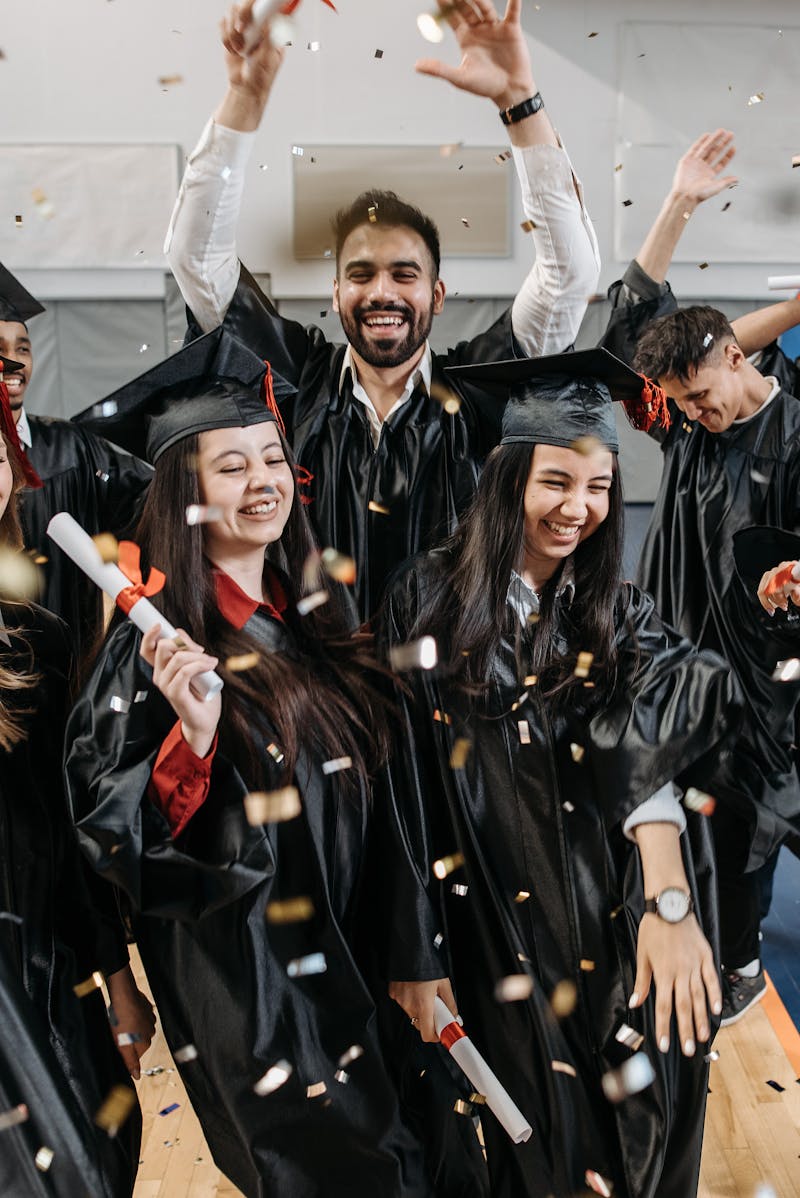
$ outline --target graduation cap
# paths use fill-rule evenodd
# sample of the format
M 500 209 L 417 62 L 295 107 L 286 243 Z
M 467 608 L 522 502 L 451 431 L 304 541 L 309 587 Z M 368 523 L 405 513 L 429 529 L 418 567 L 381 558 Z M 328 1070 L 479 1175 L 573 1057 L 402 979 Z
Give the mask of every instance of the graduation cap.
M 0 321 L 7 321 L 21 323 L 26 326 L 28 321 L 45 310 L 44 306 L 33 297 L 7 268 L 0 264 Z
M 176 353 L 73 418 L 75 422 L 153 464 L 168 447 L 187 437 L 211 429 L 248 426 L 270 421 L 276 421 L 284 431 L 276 400 L 296 393 L 287 381 L 273 373 L 270 366 L 220 326 L 189 344 Z
M 569 447 L 584 437 L 596 438 L 614 452 L 620 451 L 612 402 L 621 402 L 631 423 L 646 432 L 657 420 L 667 428 L 669 423 L 666 395 L 661 389 L 602 347 L 539 358 L 524 358 L 446 368 L 447 372 L 465 381 L 510 390 L 511 394 L 503 415 L 501 443 L 538 443 Z

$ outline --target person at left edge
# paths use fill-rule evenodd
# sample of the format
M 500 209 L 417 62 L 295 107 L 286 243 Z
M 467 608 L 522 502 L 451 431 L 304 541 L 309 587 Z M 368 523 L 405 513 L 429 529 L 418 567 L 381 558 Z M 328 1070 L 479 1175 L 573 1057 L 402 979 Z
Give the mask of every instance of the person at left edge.
M 25 489 L 19 500 L 24 546 L 48 559 L 40 566 L 44 581 L 40 602 L 66 622 L 74 635 L 79 661 L 87 658 L 102 631 L 102 593 L 87 584 L 79 569 L 45 535 L 50 518 L 59 511 L 69 511 L 91 535 L 107 532 L 120 537 L 134 525 L 153 471 L 149 466 L 70 421 L 27 413 L 24 404 L 33 373 L 33 352 L 27 323 L 45 309 L 4 266 L 0 265 L 0 351 L 19 362 L 21 368 L 5 375 L 12 412 L 24 453 L 41 480 L 42 487 Z
M 573 342 L 599 274 L 599 251 L 580 185 L 534 81 L 527 41 L 521 25 L 521 0 L 510 0 L 501 20 L 491 0 L 458 0 L 443 7 L 462 56 L 459 67 L 423 59 L 416 69 L 493 104 L 499 133 L 510 140 L 536 259 L 509 309 L 489 328 L 443 354 L 433 353 L 428 341 L 432 322 L 445 301 L 445 287 L 439 273 L 439 235 L 431 219 L 393 194 L 368 190 L 340 213 L 335 222 L 336 277 L 333 283 L 333 308 L 339 315 L 346 344 L 331 344 L 319 328 L 283 318 L 237 258 L 236 231 L 247 162 L 285 52 L 270 43 L 268 31 L 249 59 L 243 56 L 242 32 L 252 11 L 252 3 L 233 6 L 222 25 L 229 88 L 188 163 L 164 249 L 190 311 L 190 336 L 222 323 L 297 388 L 281 409 L 296 460 L 312 474 L 310 517 L 320 541 L 354 557 L 358 570 L 353 596 L 363 620 L 374 614 L 389 575 L 404 560 L 450 533 L 472 499 L 483 460 L 499 439 L 503 402 L 479 386 L 446 379 L 442 368 L 452 364 L 565 351 Z M 259 174 L 259 205 L 269 214 L 269 177 Z M 454 390 L 458 411 L 448 411 L 441 400 Z M 360 64 L 337 60 L 335 71 L 360 70 Z M 299 71 L 303 59 L 285 65 Z M 296 117 L 282 113 L 287 128 Z
M 352 949 L 369 802 L 369 774 L 385 752 L 387 734 L 363 639 L 351 640 L 332 579 L 325 604 L 306 611 L 299 601 L 306 584 L 318 592 L 313 543 L 268 374 L 264 399 L 265 364 L 218 329 L 115 394 L 116 414 L 101 423 L 110 438 L 154 462 L 155 474 L 137 531 L 145 566 L 163 567 L 167 583 L 155 602 L 178 629 L 183 644 L 142 634 L 126 619 L 112 627 L 68 726 L 67 786 L 80 838 L 95 868 L 123 891 L 134 910 L 135 934 L 170 1048 L 194 1045 L 197 1057 L 179 1067 L 217 1165 L 250 1198 L 426 1197 L 430 1193 L 417 1145 L 399 1119 L 397 1100 L 377 1043 L 374 1008 Z M 246 815 L 247 792 L 273 792 L 296 786 L 302 809 Z M 225 679 L 221 695 L 202 703 L 191 692 L 191 678 L 211 668 Z M 273 1066 L 281 1076 L 274 1093 L 256 1094 L 253 1087 Z M 200 505 L 202 522 L 186 525 L 186 506 Z

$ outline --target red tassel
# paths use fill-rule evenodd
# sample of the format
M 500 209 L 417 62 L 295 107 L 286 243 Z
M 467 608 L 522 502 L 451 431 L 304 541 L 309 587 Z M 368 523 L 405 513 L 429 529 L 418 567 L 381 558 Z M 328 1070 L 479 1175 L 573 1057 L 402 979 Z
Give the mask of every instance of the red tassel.
M 309 487 L 314 479 L 314 475 L 306 468 L 296 463 L 294 469 L 296 482 L 299 492 L 303 488 Z M 304 505 L 309 506 L 313 501 L 313 497 L 309 495 L 299 494 L 300 502 Z
M 274 394 L 272 379 L 272 373 L 270 363 L 265 360 L 266 372 L 264 383 L 264 395 L 266 406 L 274 415 L 279 428 L 283 436 L 286 436 L 285 426 L 276 400 Z
M 0 431 L 10 452 L 15 454 L 25 479 L 27 486 L 33 489 L 43 488 L 43 482 L 29 460 L 19 437 L 11 408 L 10 401 L 6 385 L 2 380 L 3 363 L 0 359 Z
M 624 406 L 630 423 L 638 430 L 648 432 L 656 423 L 667 430 L 670 426 L 671 421 L 666 393 L 660 386 L 648 378 L 644 378 L 644 383 L 639 400 L 626 400 Z

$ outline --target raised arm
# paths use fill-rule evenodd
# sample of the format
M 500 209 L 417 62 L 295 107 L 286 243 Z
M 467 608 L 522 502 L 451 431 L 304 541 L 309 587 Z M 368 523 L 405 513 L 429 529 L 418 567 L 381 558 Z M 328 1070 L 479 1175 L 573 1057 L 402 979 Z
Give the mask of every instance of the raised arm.
M 784 333 L 800 323 L 800 293 L 795 298 L 767 306 L 746 314 L 731 323 L 738 342 L 744 353 L 749 356 L 763 349 Z

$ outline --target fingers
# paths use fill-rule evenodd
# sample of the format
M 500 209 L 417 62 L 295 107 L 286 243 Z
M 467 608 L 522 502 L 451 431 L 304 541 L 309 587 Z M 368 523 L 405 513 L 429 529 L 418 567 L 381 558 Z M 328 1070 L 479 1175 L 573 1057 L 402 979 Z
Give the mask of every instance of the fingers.
M 720 980 L 712 953 L 709 948 L 703 959 L 701 967 L 701 974 L 705 987 L 709 1006 L 714 1015 L 721 1014 L 723 1001 Z
M 140 646 L 140 654 L 147 663 L 152 667 L 155 661 L 156 648 L 161 634 L 161 625 L 156 623 L 143 637 Z
M 441 78 L 458 86 L 458 68 L 449 65 L 440 60 L 434 59 L 420 59 L 415 64 L 415 68 L 416 72 L 428 76 Z
M 655 1022 L 656 1040 L 659 1050 L 663 1053 L 668 1052 L 670 1043 L 670 1030 L 673 1001 L 673 985 L 672 980 L 664 980 L 660 983 L 656 980 Z
M 694 1055 L 696 1046 L 695 1042 L 694 1015 L 690 982 L 691 975 L 681 974 L 669 988 L 669 997 L 666 1004 L 667 1014 L 667 1030 L 669 1026 L 670 1010 L 670 998 L 674 1000 L 678 1036 L 682 1053 L 689 1057 Z M 657 983 L 656 1017 L 657 1023 L 657 1036 L 660 1041 L 659 1016 L 659 996 Z
M 652 978 L 652 969 L 648 958 L 641 946 L 640 940 L 637 946 L 637 969 L 633 992 L 630 997 L 628 1006 L 632 1009 L 639 1007 L 644 1001 L 650 990 Z
M 136 1050 L 137 1045 L 128 1045 L 118 1046 L 118 1050 L 129 1073 L 134 1080 L 139 1080 L 141 1073 L 139 1061 L 139 1056 Z
M 445 1003 L 454 1018 L 458 1019 L 458 1008 L 449 979 L 443 979 L 439 984 L 437 992 L 438 997 Z

